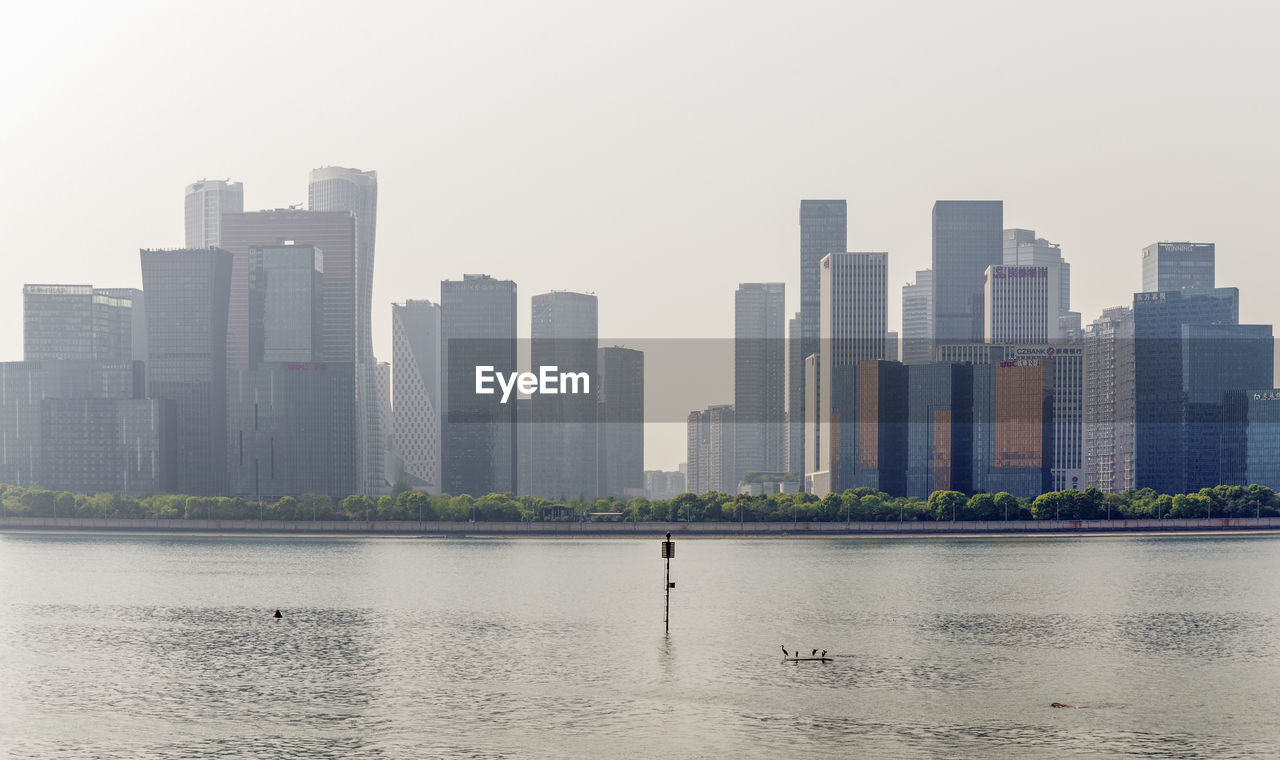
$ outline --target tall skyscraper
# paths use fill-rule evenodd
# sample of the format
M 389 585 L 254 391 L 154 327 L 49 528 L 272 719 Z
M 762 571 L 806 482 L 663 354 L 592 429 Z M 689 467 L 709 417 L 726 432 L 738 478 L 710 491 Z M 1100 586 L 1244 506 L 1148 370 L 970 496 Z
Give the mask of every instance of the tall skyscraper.
M 933 338 L 936 343 L 964 343 L 981 342 L 983 334 L 983 274 L 987 267 L 1001 264 L 1003 257 L 1002 237 L 1003 217 L 1003 201 L 936 201 L 933 211 Z
M 395 443 L 392 383 L 393 374 L 390 362 L 380 361 L 375 364 L 376 376 L 376 385 L 379 415 L 379 430 L 383 438 L 383 457 L 384 481 L 393 486 L 401 481 L 401 467 Z
M 983 275 L 984 342 L 999 344 L 1041 344 L 1061 340 L 1059 309 L 1060 288 L 1057 279 L 1060 273 L 1056 267 L 1044 266 L 1016 266 L 996 265 L 987 268 Z
M 787 431 L 785 471 L 803 476 L 804 468 L 804 418 L 803 414 L 805 389 L 804 376 L 804 343 L 801 330 L 801 315 L 797 312 L 787 323 L 787 404 L 786 411 Z
M 1058 306 L 1060 315 L 1070 311 L 1070 264 L 1063 259 L 1060 246 L 1044 239 L 1036 237 L 1034 230 L 1014 228 L 1003 230 L 1003 264 L 1007 266 L 1017 266 L 1046 267 L 1057 270 L 1056 280 L 1059 286 Z
M 887 312 L 887 253 L 854 253 L 830 253 L 821 260 L 820 279 L 819 355 L 818 450 L 813 481 L 814 492 L 824 496 L 827 492 L 843 490 L 840 474 L 842 424 L 850 424 L 850 432 L 856 429 L 858 418 L 856 406 L 856 365 L 863 360 L 884 360 L 886 356 Z
M 176 415 L 176 487 L 179 492 L 194 495 L 217 495 L 227 492 L 227 332 L 231 277 L 232 255 L 222 249 L 140 251 L 147 314 L 149 353 L 146 369 L 148 390 L 152 398 L 171 401 Z
M 933 311 L 932 307 L 933 291 L 933 272 L 929 269 L 916 271 L 914 282 L 905 284 L 902 290 L 902 361 L 906 364 L 926 364 L 934 361 L 933 348 Z
M 250 246 L 309 245 L 316 249 L 323 264 L 320 351 L 314 360 L 322 363 L 357 364 L 358 338 L 356 260 L 357 219 L 349 210 L 315 211 L 287 209 L 223 215 L 222 246 L 233 254 L 231 299 L 228 321 L 228 359 L 232 370 L 249 370 L 257 359 L 250 343 L 251 307 L 250 303 L 249 250 Z M 376 369 L 370 364 L 355 367 L 351 404 L 338 408 L 337 413 L 350 415 L 357 432 L 357 448 L 352 452 L 357 470 L 356 492 L 377 494 L 385 489 L 369 487 L 382 484 L 381 443 L 375 447 L 376 476 L 367 479 L 366 455 L 369 451 L 364 434 L 370 428 L 362 423 L 372 418 L 370 426 L 377 428 Z
M 251 368 L 231 372 L 228 400 L 229 437 L 228 476 L 232 495 L 267 500 L 305 493 L 323 493 L 339 500 L 359 490 L 355 467 L 356 441 L 351 402 L 355 395 L 354 363 L 322 361 L 323 296 L 324 290 L 323 253 L 314 246 L 287 242 L 275 245 L 254 245 L 249 247 L 249 337 Z
M 441 282 L 442 450 L 443 491 L 454 495 L 467 494 L 477 497 L 490 493 L 514 493 L 516 489 L 517 454 L 516 441 L 516 399 L 503 404 L 498 394 L 476 394 L 476 367 L 493 367 L 495 373 L 515 373 L 517 361 L 517 284 L 481 274 L 468 274 L 462 280 Z
M 385 441 L 379 425 L 379 404 L 377 390 L 376 361 L 373 350 L 371 323 L 377 204 L 377 172 L 339 167 L 325 167 L 311 171 L 308 208 L 313 211 L 348 211 L 356 218 L 355 274 L 356 296 L 355 306 L 357 419 L 359 446 L 357 466 L 363 493 L 375 495 L 389 492 L 391 484 L 385 481 Z
M 1181 344 L 1184 403 L 1183 419 L 1184 455 L 1182 468 L 1184 476 L 1183 491 L 1194 492 L 1224 483 L 1222 468 L 1222 445 L 1225 395 L 1231 392 L 1251 388 L 1272 388 L 1274 383 L 1274 342 L 1271 325 L 1188 325 L 1181 326 Z
M 285 244 L 249 247 L 250 305 L 250 343 L 253 362 L 311 362 L 322 355 L 323 279 L 323 254 L 312 245 Z
M 355 217 L 347 211 L 307 211 L 287 209 L 225 214 L 222 223 L 222 247 L 233 256 L 231 292 L 227 330 L 228 338 L 228 361 L 232 369 L 243 370 L 250 368 L 249 247 L 254 246 L 270 246 L 288 243 L 314 246 L 323 256 L 323 327 L 319 360 L 337 362 L 356 362 L 356 307 L 355 256 L 356 226 Z
M 785 350 L 785 295 L 783 283 L 744 283 L 739 285 L 735 298 L 735 333 L 734 356 L 736 464 L 738 479 L 749 472 L 776 473 L 785 471 L 786 428 L 785 424 L 787 356 Z
M 597 434 L 600 467 L 598 480 L 600 496 L 634 497 L 644 495 L 644 355 L 641 351 L 618 346 L 600 348 L 598 361 L 600 382 Z
M 801 252 L 800 290 L 801 302 L 799 331 L 801 340 L 797 351 L 789 356 L 788 418 L 793 422 L 806 420 L 804 363 L 807 357 L 818 352 L 820 299 L 820 262 L 828 253 L 848 251 L 847 216 L 847 202 L 843 200 L 802 200 L 800 211 Z M 793 440 L 800 449 L 791 452 L 792 461 L 804 462 L 808 460 L 805 436 L 797 433 L 793 426 Z
M 113 361 L 128 361 L 132 360 L 133 306 L 132 298 L 114 295 L 88 285 L 60 285 L 28 284 L 23 287 L 24 337 L 24 357 L 27 362 L 66 359 Z
M 393 407 L 396 448 L 401 461 L 402 477 L 412 487 L 439 494 L 441 490 L 441 379 L 440 374 L 441 340 L 440 306 L 426 300 L 409 300 L 402 304 L 392 304 L 393 376 Z
M 190 249 L 200 249 L 221 246 L 221 221 L 223 214 L 243 212 L 243 183 L 224 180 L 201 180 L 185 187 L 185 248 Z
M 537 394 L 532 396 L 533 438 L 531 483 L 532 495 L 554 499 L 571 500 L 581 495 L 589 501 L 599 494 L 597 449 L 598 349 L 598 305 L 595 295 L 561 291 L 532 296 L 531 363 L 535 372 L 544 367 L 555 367 L 557 372 L 585 373 L 593 384 L 577 393 Z
M 687 440 L 688 468 L 687 488 L 690 493 L 701 494 L 711 492 L 736 493 L 737 482 L 734 460 L 734 409 L 732 405 L 713 405 L 704 410 L 690 412 L 687 421 Z
M 1122 306 L 1107 309 L 1088 327 L 1084 339 L 1085 372 L 1083 396 L 1085 487 L 1094 487 L 1106 493 L 1118 493 L 1135 487 L 1134 391 L 1134 329 L 1132 308 Z
M 355 309 L 357 344 L 357 357 L 359 361 L 371 360 L 373 355 L 371 321 L 377 203 L 377 172 L 340 167 L 325 167 L 311 171 L 308 192 L 308 208 L 314 212 L 346 211 L 356 218 L 355 247 L 355 284 L 356 298 Z
M 1203 290 L 1215 288 L 1215 243 L 1167 242 L 1158 242 L 1144 248 L 1142 259 L 1143 292 L 1161 292 L 1185 290 Z
M 1135 293 L 1133 307 L 1134 327 L 1135 442 L 1136 456 L 1135 488 L 1152 488 L 1161 493 L 1183 493 L 1186 483 L 1185 429 L 1187 380 L 1183 336 L 1184 325 L 1215 325 L 1230 326 L 1238 324 L 1238 289 L 1218 288 L 1212 290 Z M 1266 386 L 1242 377 L 1238 388 Z

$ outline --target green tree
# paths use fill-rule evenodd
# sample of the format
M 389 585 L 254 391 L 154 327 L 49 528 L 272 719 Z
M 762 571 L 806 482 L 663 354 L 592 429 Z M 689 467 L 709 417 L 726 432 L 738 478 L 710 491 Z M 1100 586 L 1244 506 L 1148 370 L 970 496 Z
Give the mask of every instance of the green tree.
M 1194 494 L 1180 494 L 1173 496 L 1171 508 L 1167 514 L 1168 517 L 1185 519 L 1202 518 L 1209 516 L 1209 510 L 1211 502 L 1209 497 L 1199 493 Z
M 28 513 L 34 516 L 53 516 L 56 500 L 55 494 L 51 491 L 40 489 L 30 489 L 21 495 L 21 501 Z
M 1015 520 L 1022 519 L 1019 500 L 1006 491 L 997 492 L 993 497 L 993 506 L 998 519 L 1003 520 Z
M 297 499 L 292 496 L 284 496 L 271 506 L 269 513 L 273 518 L 282 520 L 311 519 L 311 515 L 309 511 L 304 515 L 300 515 L 299 510 L 299 503 Z
M 367 520 L 371 519 L 376 509 L 376 505 L 369 497 L 361 495 L 348 495 L 342 502 L 342 509 L 349 519 L 356 520 Z
M 931 493 L 928 500 L 928 508 L 934 520 L 945 521 L 964 519 L 965 515 L 961 514 L 961 510 L 967 505 L 967 499 L 963 493 L 951 490 L 942 490 Z
M 994 496 L 986 493 L 978 493 L 970 497 L 966 505 L 966 512 L 975 520 L 986 521 L 1003 519 L 1001 512 L 997 507 Z
M 509 494 L 494 494 L 490 493 L 475 501 L 477 519 L 491 521 L 515 521 L 520 519 L 519 503 Z
M 1036 497 L 1032 503 L 1031 512 L 1032 519 L 1039 520 L 1072 519 L 1070 502 L 1063 492 L 1047 492 Z

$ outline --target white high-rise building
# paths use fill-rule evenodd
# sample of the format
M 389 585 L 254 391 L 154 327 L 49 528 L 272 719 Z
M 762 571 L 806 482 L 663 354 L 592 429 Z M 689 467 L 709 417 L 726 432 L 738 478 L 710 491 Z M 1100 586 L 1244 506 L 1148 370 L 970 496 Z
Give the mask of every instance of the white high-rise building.
M 786 462 L 785 394 L 787 361 L 785 338 L 785 291 L 783 283 L 741 283 L 735 295 L 734 367 L 736 434 L 736 464 L 738 478 L 749 472 L 783 473 Z
M 395 447 L 400 461 L 401 477 L 412 487 L 434 493 L 441 493 L 440 319 L 440 306 L 426 300 L 409 300 L 402 304 L 392 304 L 393 357 L 392 368 L 392 410 Z
M 1060 245 L 1035 236 L 1034 230 L 1013 228 L 1004 230 L 1003 251 L 1003 264 L 1010 266 L 1043 266 L 1055 270 L 1059 288 L 1058 311 L 1059 330 L 1065 339 L 1076 340 L 1081 336 L 1081 315 L 1070 308 L 1070 264 L 1062 257 Z
M 221 218 L 224 213 L 243 213 L 243 183 L 226 180 L 201 180 L 185 187 L 185 249 L 202 249 L 221 246 Z
M 984 339 L 986 343 L 1003 344 L 1040 344 L 1059 341 L 1062 337 L 1058 306 L 1061 291 L 1057 279 L 1059 272 L 1053 267 L 995 265 L 987 268 L 984 274 Z
M 358 455 L 357 466 L 358 478 L 363 494 L 374 495 L 389 492 L 391 484 L 386 481 L 384 461 L 384 437 L 380 429 L 376 361 L 373 350 L 371 323 L 372 292 L 377 208 L 377 172 L 340 167 L 324 167 L 311 171 L 308 192 L 308 206 L 311 211 L 345 211 L 354 215 L 356 224 L 355 279 L 356 394 Z
M 837 381 L 836 375 L 841 369 L 854 367 L 862 360 L 882 360 L 887 358 L 887 252 L 829 254 L 821 261 L 818 372 L 816 396 L 818 455 L 813 473 L 806 473 L 806 482 L 812 484 L 814 494 L 836 486 L 832 483 L 833 459 L 840 455 L 832 438 L 840 433 L 834 413 L 842 401 L 843 384 Z
M 734 424 L 735 414 L 733 405 L 712 405 L 703 410 L 691 412 L 687 419 L 687 450 L 688 460 L 687 489 L 690 493 L 701 494 L 711 492 L 736 493 Z
M 1118 493 L 1136 486 L 1134 348 L 1134 320 L 1132 307 L 1124 306 L 1108 308 L 1088 327 L 1084 337 L 1085 374 L 1083 399 L 1085 487 L 1097 487 L 1105 493 Z

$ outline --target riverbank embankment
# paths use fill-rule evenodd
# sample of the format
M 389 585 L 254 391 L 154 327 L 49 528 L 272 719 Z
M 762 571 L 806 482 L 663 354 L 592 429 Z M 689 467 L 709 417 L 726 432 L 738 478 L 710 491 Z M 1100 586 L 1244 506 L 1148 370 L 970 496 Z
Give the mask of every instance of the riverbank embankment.
M 144 519 L 18 517 L 0 517 L 0 532 L 85 532 L 135 534 L 155 533 L 178 534 L 259 534 L 285 536 L 469 536 L 604 537 L 654 536 L 669 532 L 678 537 L 717 536 L 786 537 L 864 535 L 889 536 L 972 535 L 1090 534 L 1254 532 L 1280 531 L 1280 517 L 1179 519 L 887 522 L 589 522 L 314 521 Z

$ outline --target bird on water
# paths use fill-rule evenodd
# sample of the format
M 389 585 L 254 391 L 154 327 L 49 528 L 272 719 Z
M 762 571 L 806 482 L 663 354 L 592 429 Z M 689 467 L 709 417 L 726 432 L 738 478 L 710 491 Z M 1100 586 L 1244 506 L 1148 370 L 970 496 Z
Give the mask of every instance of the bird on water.
M 812 656 L 816 656 L 818 651 L 816 648 L 812 650 L 811 655 Z
M 784 654 L 784 657 L 789 657 L 790 655 L 788 651 L 786 650 L 785 646 L 780 644 L 780 648 L 781 647 Z

